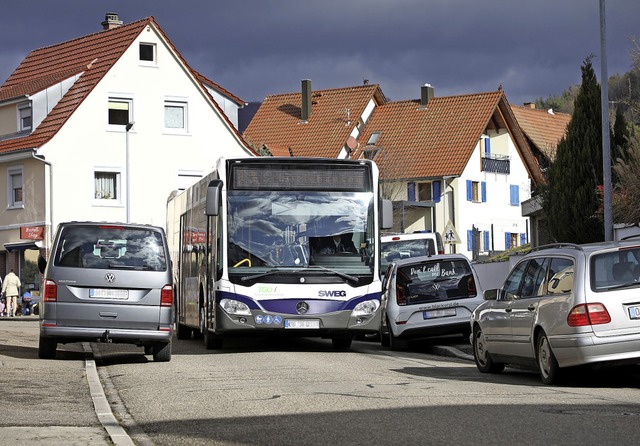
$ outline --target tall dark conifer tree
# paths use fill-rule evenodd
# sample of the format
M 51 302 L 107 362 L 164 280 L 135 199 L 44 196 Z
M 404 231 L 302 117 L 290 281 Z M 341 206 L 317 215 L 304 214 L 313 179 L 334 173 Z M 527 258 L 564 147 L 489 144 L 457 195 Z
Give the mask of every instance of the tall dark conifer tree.
M 543 193 L 543 207 L 550 233 L 559 242 L 585 243 L 604 240 L 604 231 L 600 195 L 601 187 L 603 183 L 602 167 L 601 109 L 600 88 L 591 62 L 593 55 L 586 59 L 581 68 L 582 74 L 582 81 L 579 92 L 576 98 L 573 116 L 568 126 L 566 134 L 558 144 L 556 157 L 548 172 L 548 183 Z

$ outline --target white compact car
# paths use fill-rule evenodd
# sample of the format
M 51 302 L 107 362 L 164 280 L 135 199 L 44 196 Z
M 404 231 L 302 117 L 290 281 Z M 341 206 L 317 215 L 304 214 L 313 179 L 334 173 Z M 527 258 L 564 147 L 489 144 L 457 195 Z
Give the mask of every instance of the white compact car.
M 461 254 L 442 254 L 444 255 L 415 257 L 396 261 L 389 265 L 383 280 L 381 335 L 381 344 L 395 350 L 404 348 L 408 340 L 432 336 L 458 333 L 468 336 L 470 332 L 469 322 L 471 313 L 483 300 L 478 277 L 468 258 Z

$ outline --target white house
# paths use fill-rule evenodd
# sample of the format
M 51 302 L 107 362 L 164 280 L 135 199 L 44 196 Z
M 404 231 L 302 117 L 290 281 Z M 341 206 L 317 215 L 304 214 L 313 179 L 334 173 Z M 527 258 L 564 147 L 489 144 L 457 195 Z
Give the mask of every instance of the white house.
M 166 200 L 173 190 L 186 187 L 212 169 L 220 156 L 255 156 L 236 130 L 238 106 L 243 102 L 190 68 L 152 16 L 124 25 L 115 14 L 107 14 L 102 31 L 69 41 L 32 51 L 0 87 L 0 189 L 0 201 L 7 200 L 0 208 L 0 273 L 11 268 L 18 270 L 25 266 L 24 249 L 39 248 L 44 252 L 50 245 L 52 233 L 59 222 L 68 220 L 127 221 L 166 226 Z M 32 261 L 37 252 L 25 252 L 27 261 Z M 213 95 L 218 95 L 224 109 L 215 101 Z

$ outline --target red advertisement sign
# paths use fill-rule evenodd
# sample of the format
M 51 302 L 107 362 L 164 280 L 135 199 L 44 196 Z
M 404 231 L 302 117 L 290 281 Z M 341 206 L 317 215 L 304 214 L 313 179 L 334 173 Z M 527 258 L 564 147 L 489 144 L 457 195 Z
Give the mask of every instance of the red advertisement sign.
M 45 226 L 31 226 L 29 227 L 20 227 L 20 239 L 39 240 L 44 240 L 44 232 Z

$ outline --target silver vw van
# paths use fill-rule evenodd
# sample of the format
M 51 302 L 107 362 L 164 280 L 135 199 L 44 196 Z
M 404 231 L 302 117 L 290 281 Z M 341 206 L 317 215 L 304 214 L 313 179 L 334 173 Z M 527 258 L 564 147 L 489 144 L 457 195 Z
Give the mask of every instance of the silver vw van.
M 67 222 L 59 224 L 53 243 L 49 260 L 39 257 L 38 266 L 44 277 L 44 288 L 40 311 L 39 358 L 55 358 L 57 343 L 87 342 L 128 343 L 143 347 L 146 355 L 153 355 L 154 361 L 169 361 L 171 357 L 171 343 L 173 332 L 173 308 L 174 294 L 171 268 L 165 233 L 162 228 L 148 225 L 88 222 Z

